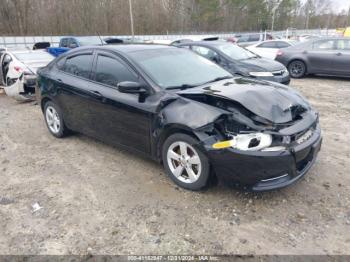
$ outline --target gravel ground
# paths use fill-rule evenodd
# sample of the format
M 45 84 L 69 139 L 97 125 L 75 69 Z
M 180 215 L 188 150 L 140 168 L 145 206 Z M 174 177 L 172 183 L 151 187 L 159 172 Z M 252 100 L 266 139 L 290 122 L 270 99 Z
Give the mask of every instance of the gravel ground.
M 316 163 L 307 176 L 296 184 L 283 190 L 260 194 L 240 192 L 221 185 L 211 188 L 204 192 L 192 192 L 179 189 L 166 176 L 161 166 L 151 161 L 117 149 L 81 135 L 76 135 L 60 140 L 54 138 L 47 131 L 40 108 L 32 103 L 17 103 L 4 95 L 0 96 L 0 254 L 202 254 L 350 254 L 350 149 L 349 145 L 350 115 L 350 81 L 342 79 L 314 78 L 293 81 L 291 85 L 299 89 L 320 112 L 324 139 L 323 146 Z M 38 203 L 43 208 L 33 213 L 33 203 Z

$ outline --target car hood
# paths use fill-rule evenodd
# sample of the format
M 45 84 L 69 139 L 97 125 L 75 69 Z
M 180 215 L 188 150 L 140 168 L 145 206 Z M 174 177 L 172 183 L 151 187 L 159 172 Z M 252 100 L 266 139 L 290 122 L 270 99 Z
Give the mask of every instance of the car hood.
M 233 102 L 235 106 L 238 104 L 254 114 L 276 124 L 290 122 L 296 120 L 301 113 L 311 109 L 307 101 L 295 90 L 286 86 L 265 81 L 258 81 L 253 79 L 243 78 L 232 78 L 234 79 L 225 80 L 197 87 L 184 90 L 177 92 L 178 95 L 201 102 L 209 104 L 213 106 L 220 107 L 220 101 L 226 100 L 224 101 Z
M 285 70 L 285 66 L 280 63 L 270 59 L 260 58 L 253 58 L 251 59 L 241 60 L 240 63 L 244 65 L 248 71 L 271 72 Z

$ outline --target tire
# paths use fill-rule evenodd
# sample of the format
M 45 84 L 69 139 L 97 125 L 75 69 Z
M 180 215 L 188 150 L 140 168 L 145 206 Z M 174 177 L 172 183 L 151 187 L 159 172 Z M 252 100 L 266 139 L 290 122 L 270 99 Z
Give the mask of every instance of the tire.
M 165 170 L 169 177 L 179 186 L 186 189 L 195 191 L 200 190 L 207 186 L 210 175 L 210 167 L 208 159 L 204 153 L 199 149 L 192 146 L 198 143 L 198 140 L 188 135 L 180 133 L 176 133 L 168 137 L 163 144 L 162 149 L 162 159 Z
M 61 110 L 58 105 L 57 105 L 51 101 L 49 101 L 45 103 L 44 108 L 44 116 L 47 127 L 51 134 L 57 138 L 62 138 L 67 135 L 68 130 L 65 126 L 63 119 L 62 111 Z
M 305 76 L 307 70 L 306 65 L 303 61 L 299 60 L 294 60 L 288 65 L 288 69 L 289 73 L 292 78 L 301 78 Z

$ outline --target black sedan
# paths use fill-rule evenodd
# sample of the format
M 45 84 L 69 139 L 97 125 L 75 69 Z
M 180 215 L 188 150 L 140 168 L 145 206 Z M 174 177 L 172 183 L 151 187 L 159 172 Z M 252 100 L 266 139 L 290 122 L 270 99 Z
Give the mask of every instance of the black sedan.
M 188 48 L 200 55 L 219 65 L 231 73 L 247 77 L 257 78 L 255 79 L 272 81 L 288 85 L 290 81 L 290 76 L 285 66 L 278 62 L 258 56 L 250 51 L 234 44 L 222 41 L 202 41 L 200 42 L 192 42 L 176 45 L 178 46 Z
M 308 74 L 318 74 L 350 77 L 350 38 L 317 38 L 312 40 L 302 43 L 296 45 L 279 51 L 277 55 L 276 60 L 284 64 L 288 69 L 291 76 L 295 78 L 301 78 Z
M 321 144 L 321 136 L 317 113 L 299 93 L 287 86 L 240 77 L 236 78 L 212 62 L 185 49 L 158 45 L 121 45 L 112 46 L 77 48 L 63 55 L 38 72 L 38 91 L 39 99 L 49 131 L 56 137 L 61 138 L 72 130 L 148 156 L 157 161 L 162 162 L 167 173 L 176 184 L 189 190 L 198 190 L 206 186 L 213 176 L 258 191 L 269 190 L 287 186 L 304 176 L 314 163 Z

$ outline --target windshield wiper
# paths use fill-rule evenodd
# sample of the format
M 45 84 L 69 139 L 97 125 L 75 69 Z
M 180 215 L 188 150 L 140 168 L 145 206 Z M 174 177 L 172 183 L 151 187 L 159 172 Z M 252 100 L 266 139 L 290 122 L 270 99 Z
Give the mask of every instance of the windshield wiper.
M 222 77 L 218 77 L 214 79 L 209 81 L 202 84 L 200 85 L 203 85 L 219 81 L 227 79 L 230 79 L 234 77 L 232 76 L 226 76 Z
M 197 85 L 193 85 L 183 84 L 184 85 L 174 86 L 167 87 L 164 89 L 169 90 L 179 89 L 182 90 L 190 88 L 197 87 Z

